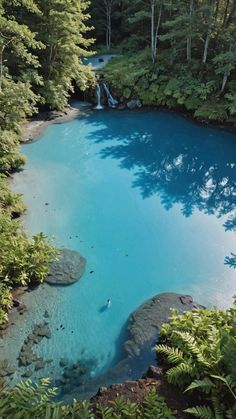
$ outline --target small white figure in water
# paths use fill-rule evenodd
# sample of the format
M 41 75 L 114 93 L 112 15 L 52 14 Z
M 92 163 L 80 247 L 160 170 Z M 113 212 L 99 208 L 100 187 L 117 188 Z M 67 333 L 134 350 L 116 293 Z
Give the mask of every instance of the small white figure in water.
M 108 299 L 107 302 L 107 307 L 108 309 L 111 305 L 111 299 Z

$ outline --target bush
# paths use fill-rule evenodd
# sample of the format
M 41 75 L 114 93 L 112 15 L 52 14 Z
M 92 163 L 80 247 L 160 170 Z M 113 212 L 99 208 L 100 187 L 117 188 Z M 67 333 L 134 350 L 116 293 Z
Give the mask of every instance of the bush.
M 159 51 L 158 61 L 154 66 L 150 58 L 150 50 L 146 49 L 133 55 L 126 55 L 122 57 L 111 60 L 103 71 L 113 91 L 118 97 L 128 99 L 140 99 L 144 105 L 151 106 L 161 106 L 173 109 L 185 109 L 191 112 L 194 117 L 206 120 L 212 120 L 220 122 L 226 122 L 236 125 L 236 106 L 235 83 L 231 82 L 228 85 L 228 91 L 223 97 L 220 93 L 220 79 L 215 74 L 212 62 L 209 64 L 207 72 L 204 70 L 199 62 L 192 60 L 191 65 L 183 64 L 174 60 L 167 51 Z
M 50 381 L 47 379 L 41 379 L 39 384 L 33 384 L 30 380 L 20 383 L 14 388 L 8 388 L 3 391 L 0 400 L 0 416 L 6 418 L 13 418 L 17 416 L 18 419 L 31 419 L 35 418 L 40 419 L 61 419 L 65 418 L 92 419 L 96 418 L 111 419 L 119 418 L 122 419 L 133 418 L 174 419 L 175 417 L 162 398 L 157 395 L 155 390 L 151 388 L 142 405 L 125 401 L 123 397 L 118 397 L 115 401 L 111 402 L 105 407 L 99 405 L 94 409 L 90 402 L 75 402 L 70 406 L 64 406 L 63 404 L 52 402 L 56 394 L 56 389 L 49 387 Z
M 207 403 L 187 410 L 187 411 L 197 417 L 203 418 L 215 418 L 222 419 L 226 417 L 231 418 L 236 409 L 236 331 L 235 327 L 236 309 L 236 302 L 233 307 L 227 311 L 219 310 L 196 310 L 179 315 L 174 311 L 169 323 L 163 326 L 161 330 L 161 338 L 162 342 L 156 346 L 157 353 L 163 356 L 167 363 L 171 366 L 167 372 L 167 378 L 170 383 L 177 385 L 189 392 L 197 392 L 198 400 Z
M 42 232 L 31 239 L 21 230 L 19 221 L 11 221 L 8 217 L 0 217 L 0 246 L 1 250 L 0 259 L 0 282 L 8 284 L 12 286 L 18 285 L 23 286 L 42 282 L 48 274 L 48 263 L 54 259 L 56 255 L 56 252 L 52 246 L 45 241 L 46 237 Z

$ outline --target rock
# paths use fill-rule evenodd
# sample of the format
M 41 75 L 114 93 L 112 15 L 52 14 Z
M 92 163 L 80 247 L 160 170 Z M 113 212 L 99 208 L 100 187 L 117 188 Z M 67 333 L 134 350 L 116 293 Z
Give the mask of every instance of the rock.
M 193 301 L 192 297 L 188 295 L 183 295 L 185 296 L 181 296 L 179 297 L 182 304 L 186 305 L 194 303 L 193 302 Z
M 76 370 L 77 369 L 81 366 L 80 365 L 79 363 L 75 363 L 72 365 L 72 369 Z
M 140 108 L 142 107 L 142 104 L 140 100 L 138 100 L 132 99 L 134 100 L 129 100 L 131 101 L 127 102 L 127 105 L 128 109 L 133 110 L 131 109 Z
M 37 361 L 35 365 L 35 371 L 37 371 L 44 368 L 46 363 L 43 359 L 41 359 Z
M 59 364 L 59 366 L 63 368 L 68 364 L 68 360 L 65 358 L 61 358 Z
M 44 318 L 49 318 L 50 316 L 47 310 L 45 310 L 44 314 Z
M 150 345 L 155 344 L 158 338 L 159 332 L 162 324 L 167 322 L 170 315 L 170 309 L 175 308 L 181 313 L 188 310 L 192 310 L 197 307 L 201 307 L 196 303 L 194 303 L 192 297 L 174 293 L 164 293 L 156 296 L 145 303 L 129 317 L 129 322 L 128 329 L 131 335 L 129 340 L 124 343 L 124 347 L 129 357 L 139 356 L 142 349 L 147 342 L 150 342 Z
M 151 365 L 150 365 L 147 372 L 146 373 L 143 378 L 152 378 L 156 380 L 158 380 L 162 378 L 163 374 L 163 370 L 161 368 Z
M 21 303 L 17 298 L 14 298 L 13 301 L 13 306 L 16 307 L 20 307 Z
M 61 385 L 63 385 L 67 384 L 69 380 L 67 378 L 63 377 L 61 377 L 59 382 L 60 382 Z
M 59 111 L 54 110 L 49 112 L 48 111 L 47 120 L 49 120 L 50 121 L 55 119 L 60 118 L 66 115 L 64 114 L 66 113 Z
M 28 378 L 32 376 L 33 372 L 33 370 L 31 369 L 27 370 L 22 374 L 22 377 Z
M 38 332 L 38 336 L 43 337 L 49 338 L 51 337 L 51 333 L 49 327 L 46 325 L 42 325 L 44 326 L 41 326 Z
M 15 373 L 16 369 L 10 366 L 9 365 L 7 361 L 3 364 L 1 364 L 0 369 L 0 376 L 1 378 L 12 375 Z
M 23 314 L 26 310 L 27 312 L 27 308 L 25 304 L 21 303 L 20 304 L 17 308 L 17 312 L 18 310 L 19 314 Z
M 100 387 L 97 394 L 99 395 L 99 396 L 104 394 L 107 390 L 107 387 Z
M 63 285 L 69 285 L 77 281 L 81 278 L 85 271 L 86 259 L 81 256 L 78 252 L 67 249 L 62 249 L 59 253 L 59 260 L 54 262 L 50 263 L 49 270 L 49 274 L 45 281 L 50 284 Z
M 75 371 L 71 369 L 68 369 L 64 371 L 63 377 L 64 377 L 68 379 L 72 379 L 74 377 Z

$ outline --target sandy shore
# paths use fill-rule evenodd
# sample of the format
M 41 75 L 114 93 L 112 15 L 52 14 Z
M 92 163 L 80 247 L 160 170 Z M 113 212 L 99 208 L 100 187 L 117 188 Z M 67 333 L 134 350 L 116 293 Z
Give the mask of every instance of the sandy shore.
M 23 123 L 22 124 L 23 135 L 22 136 L 21 142 L 24 143 L 37 139 L 49 125 L 56 123 L 64 123 L 76 118 L 82 114 L 83 108 L 88 108 L 91 104 L 84 102 L 82 106 L 77 107 L 69 106 L 66 108 L 64 112 L 60 111 L 56 111 L 42 112 L 38 114 L 29 120 Z

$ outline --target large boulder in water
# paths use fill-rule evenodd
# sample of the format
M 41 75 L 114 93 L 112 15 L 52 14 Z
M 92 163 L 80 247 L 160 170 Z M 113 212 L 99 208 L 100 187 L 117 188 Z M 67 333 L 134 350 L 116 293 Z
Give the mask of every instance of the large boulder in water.
M 130 333 L 130 338 L 124 344 L 125 349 L 129 356 L 139 356 L 140 353 L 143 347 L 147 342 L 155 344 L 157 341 L 161 326 L 168 321 L 171 313 L 171 308 L 177 309 L 180 314 L 186 311 L 204 307 L 194 302 L 191 296 L 173 293 L 162 293 L 152 298 L 139 307 L 136 311 L 132 313 L 129 319 L 128 329 Z
M 77 281 L 81 278 L 85 271 L 86 259 L 77 252 L 69 249 L 61 249 L 59 252 L 59 259 L 51 263 L 50 262 L 49 273 L 45 281 L 50 284 L 57 285 L 69 285 Z

